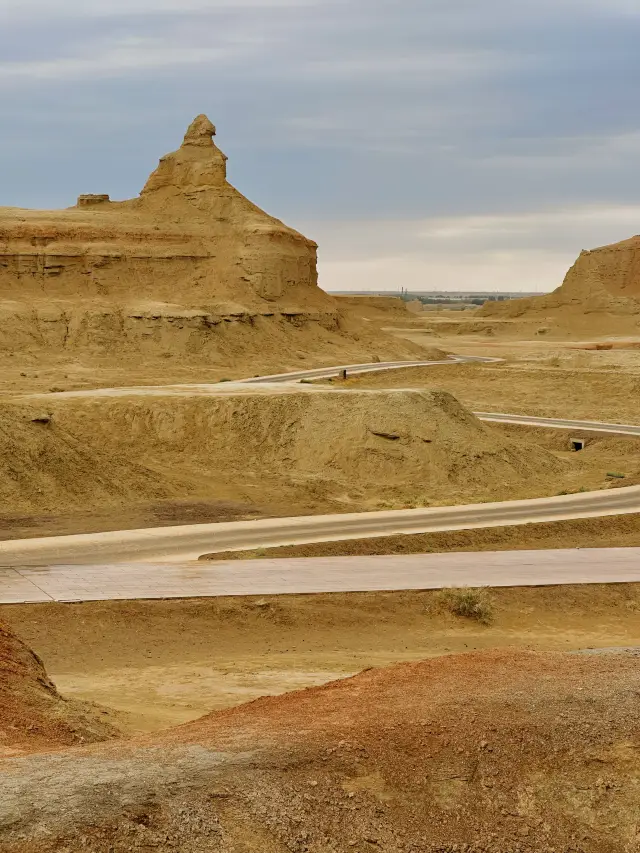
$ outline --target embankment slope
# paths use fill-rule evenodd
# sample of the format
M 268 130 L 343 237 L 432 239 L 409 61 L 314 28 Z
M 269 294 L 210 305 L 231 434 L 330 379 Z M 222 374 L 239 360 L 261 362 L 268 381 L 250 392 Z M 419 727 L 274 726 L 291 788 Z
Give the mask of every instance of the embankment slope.
M 97 708 L 80 702 L 64 700 L 48 677 L 40 658 L 25 645 L 5 624 L 0 623 L 0 755 L 15 754 L 81 743 L 99 741 L 116 735 L 115 729 L 106 721 Z
M 235 393 L 212 395 L 158 393 L 149 395 L 76 397 L 72 394 L 38 395 L 5 402 L 0 408 L 0 463 L 7 474 L 0 482 L 0 498 L 5 506 L 36 512 L 168 498 L 206 497 L 277 508 L 279 501 L 327 510 L 367 508 L 383 499 L 443 503 L 545 495 L 562 483 L 567 466 L 543 448 L 518 443 L 478 420 L 447 392 L 393 390 L 373 391 L 314 390 L 261 394 Z

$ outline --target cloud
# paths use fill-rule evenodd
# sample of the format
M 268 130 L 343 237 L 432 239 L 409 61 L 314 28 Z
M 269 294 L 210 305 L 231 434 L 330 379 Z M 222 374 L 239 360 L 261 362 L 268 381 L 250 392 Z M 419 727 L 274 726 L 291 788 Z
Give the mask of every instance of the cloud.
M 340 223 L 308 223 L 307 230 L 319 242 L 321 286 L 328 290 L 399 289 L 404 286 L 410 290 L 476 289 L 547 292 L 560 285 L 566 272 L 581 250 L 631 237 L 640 229 L 640 206 L 592 206 L 534 212 L 518 215 L 455 217 L 437 217 L 421 220 L 344 222 Z
M 522 214 L 437 218 L 426 220 L 419 226 L 419 236 L 433 245 L 462 247 L 470 244 L 487 243 L 495 248 L 504 244 L 505 237 L 519 241 L 527 246 L 541 249 L 552 246 L 564 246 L 571 242 L 576 245 L 580 242 L 582 248 L 593 247 L 601 240 L 605 243 L 622 239 L 620 234 L 631 229 L 640 229 L 640 205 L 626 205 L 607 207 L 593 205 L 583 207 L 531 212 Z
M 502 168 L 584 171 L 595 166 L 600 169 L 613 166 L 618 168 L 625 162 L 631 161 L 635 164 L 640 156 L 640 129 L 629 132 L 609 135 L 591 136 L 561 137 L 547 140 L 533 139 L 518 140 L 509 153 L 486 156 L 479 161 L 484 167 Z
M 256 40 L 230 40 L 222 46 L 201 47 L 173 45 L 162 39 L 124 37 L 83 51 L 78 55 L 47 60 L 16 62 L 0 62 L 0 85 L 9 85 L 20 79 L 27 80 L 84 80 L 88 78 L 104 78 L 161 69 L 170 70 L 178 66 L 213 66 L 235 60 L 255 47 Z
M 546 292 L 562 282 L 558 277 L 559 270 L 566 269 L 567 256 L 529 251 L 507 253 L 486 253 L 448 260 L 435 258 L 428 262 L 412 257 L 385 257 L 370 261 L 354 262 L 338 262 L 324 261 L 319 265 L 320 285 L 330 291 L 382 290 L 399 293 L 402 286 L 410 291 L 437 291 L 466 290 L 489 291 Z
M 300 70 L 303 76 L 328 80 L 342 79 L 354 81 L 358 79 L 397 78 L 418 80 L 421 86 L 440 83 L 444 80 L 450 86 L 461 79 L 480 74 L 504 73 L 507 66 L 522 66 L 527 58 L 514 54 L 510 56 L 505 52 L 488 50 L 441 50 L 433 49 L 426 53 L 422 50 L 377 56 L 371 55 L 321 59 L 304 62 Z
M 6 0 L 0 4 L 0 106 L 7 131 L 0 138 L 3 179 L 1 203 L 50 207 L 69 205 L 77 194 L 93 188 L 119 198 L 134 196 L 161 155 L 177 146 L 192 116 L 206 111 L 216 123 L 233 182 L 257 204 L 320 240 L 323 275 L 346 281 L 371 275 L 395 288 L 395 277 L 432 275 L 440 281 L 499 280 L 527 277 L 526 285 L 554 286 L 580 248 L 619 239 L 634 231 L 640 134 L 635 80 L 640 72 L 640 6 L 636 0 L 541 0 L 534 4 L 499 0 L 214 0 Z
M 640 17 L 640 8 L 635 0 L 559 0 L 559 5 L 580 13 L 590 10 L 608 17 L 623 15 L 623 16 Z M 558 0 L 547 0 L 545 2 L 558 3 Z
M 203 13 L 227 9 L 289 8 L 312 4 L 319 0 L 59 0 L 53 5 L 50 0 L 3 0 L 0 20 L 5 22 L 24 20 L 33 20 L 33 15 L 40 15 L 50 19 L 55 18 L 62 19 L 72 17 L 94 18 L 127 17 L 143 15 L 151 15 Z

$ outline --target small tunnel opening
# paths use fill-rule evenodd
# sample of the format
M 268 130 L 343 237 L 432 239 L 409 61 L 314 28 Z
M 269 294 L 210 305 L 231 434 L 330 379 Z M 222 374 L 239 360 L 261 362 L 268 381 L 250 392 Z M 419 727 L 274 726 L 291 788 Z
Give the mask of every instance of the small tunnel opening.
M 571 449 L 576 452 L 584 450 L 585 445 L 585 439 L 579 439 L 571 438 L 570 441 Z

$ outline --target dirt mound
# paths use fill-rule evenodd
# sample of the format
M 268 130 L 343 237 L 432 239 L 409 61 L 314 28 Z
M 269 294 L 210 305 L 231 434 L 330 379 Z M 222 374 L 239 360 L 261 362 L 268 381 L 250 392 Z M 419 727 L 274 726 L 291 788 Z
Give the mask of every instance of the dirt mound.
M 299 350 L 303 359 L 331 351 L 335 358 L 341 345 L 365 362 L 376 348 L 390 355 L 417 352 L 417 348 L 392 338 L 368 336 L 363 323 L 342 315 L 333 298 L 317 287 L 316 244 L 251 203 L 226 181 L 226 157 L 213 142 L 214 126 L 202 115 L 191 124 L 179 150 L 162 158 L 137 199 L 112 203 L 107 195 L 82 195 L 75 207 L 56 211 L 37 211 L 12 208 L 0 208 L 0 353 L 19 351 L 33 355 L 44 352 L 68 359 L 78 355 L 121 363 L 135 354 L 149 358 L 189 358 L 197 363 L 234 364 L 229 348 L 248 361 L 263 355 L 282 360 Z
M 78 702 L 65 700 L 57 691 L 54 684 L 49 680 L 41 660 L 14 634 L 0 622 L 0 754 L 11 754 L 79 743 L 100 741 L 116 735 L 115 729 L 106 721 L 98 709 Z
M 25 423 L 25 406 L 17 406 L 4 431 L 3 464 L 12 477 L 5 480 L 6 499 L 34 508 L 49 506 L 57 497 L 59 508 L 80 500 L 96 506 L 115 497 L 123 500 L 148 499 L 162 493 L 184 498 L 196 495 L 219 500 L 237 499 L 267 507 L 280 499 L 314 499 L 319 509 L 369 507 L 368 501 L 395 498 L 441 503 L 543 494 L 562 482 L 566 466 L 541 447 L 520 445 L 479 421 L 449 393 L 432 391 L 330 391 L 307 385 L 306 390 L 259 393 L 222 392 L 215 396 L 190 392 L 111 397 L 105 394 L 85 397 L 61 394 L 30 398 L 36 414 L 44 406 L 49 423 Z M 7 404 L 5 418 L 9 420 L 12 407 Z
M 581 336 L 589 333 L 608 334 L 628 334 L 640 331 L 640 236 L 622 242 L 583 252 L 567 274 L 562 285 L 552 293 L 544 296 L 485 303 L 477 312 L 478 316 L 504 318 L 533 322 L 548 323 L 570 335 Z M 536 333 L 543 334 L 551 330 L 542 324 Z
M 11 762 L 11 783 L 0 824 L 0 849 L 8 851 L 19 837 L 34 851 L 108 851 L 145 850 L 231 853 L 305 851 L 312 853 L 382 850 L 388 852 L 467 853 L 612 853 L 637 847 L 637 815 L 640 799 L 636 781 L 639 673 L 638 658 L 631 655 L 572 655 L 493 651 L 402 664 L 300 692 L 265 699 L 205 717 L 198 722 L 135 741 L 80 750 L 66 756 Z M 37 777 L 38 798 L 31 795 Z M 13 806 L 13 821 L 5 816 Z
M 184 490 L 184 486 L 167 472 L 158 473 L 140 464 L 128 454 L 125 448 L 114 446 L 107 451 L 96 442 L 74 434 L 51 420 L 51 411 L 45 406 L 0 405 L 0 503 L 12 513 L 86 507 L 126 503 L 142 496 L 165 498 Z

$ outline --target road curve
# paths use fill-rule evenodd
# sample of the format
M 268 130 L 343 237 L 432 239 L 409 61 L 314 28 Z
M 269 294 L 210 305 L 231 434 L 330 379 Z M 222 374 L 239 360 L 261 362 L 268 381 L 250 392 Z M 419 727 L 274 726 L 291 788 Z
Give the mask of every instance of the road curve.
M 412 362 L 402 361 L 347 365 L 249 378 L 239 381 L 243 384 L 280 384 L 333 377 L 337 376 L 345 369 L 349 375 L 413 367 L 441 365 L 456 363 L 498 363 L 504 360 L 496 357 L 465 356 L 453 354 L 442 361 L 418 361 Z M 480 412 L 476 411 L 475 416 L 484 421 L 549 428 L 609 433 L 624 435 L 640 436 L 640 426 L 636 425 L 610 423 L 593 421 L 552 418 L 503 413 Z
M 21 399 L 62 399 L 100 397 L 154 396 L 209 396 L 228 395 L 276 391 L 275 385 L 280 392 L 323 391 L 341 391 L 340 387 L 300 385 L 303 381 L 339 376 L 344 369 L 349 374 L 357 374 L 410 367 L 420 367 L 466 363 L 498 363 L 503 359 L 492 357 L 449 355 L 446 360 L 432 361 L 399 361 L 344 365 L 234 380 L 222 383 L 195 383 L 158 386 L 141 386 L 105 388 L 20 395 Z M 640 425 L 611 423 L 582 420 L 574 420 L 505 413 L 476 412 L 475 416 L 484 421 L 568 430 L 595 432 L 634 436 L 640 436 Z
M 388 535 L 509 526 L 528 523 L 640 513 L 640 486 L 631 487 L 535 499 L 421 509 L 312 516 L 154 528 L 5 541 L 0 542 L 0 566 L 20 566 L 160 561 L 167 562 L 195 560 L 204 553 L 228 550 L 245 550 L 259 547 L 365 538 Z
M 430 554 L 328 558 L 285 558 L 239 562 L 163 564 L 74 565 L 33 568 L 0 569 L 0 604 L 31 602 L 213 597 L 218 596 L 294 594 L 375 591 L 423 590 L 455 586 L 533 586 L 600 583 L 640 583 L 640 548 Z
M 469 356 L 450 354 L 445 359 L 426 361 L 395 361 L 367 363 L 329 367 L 278 374 L 253 377 L 239 380 L 242 384 L 277 384 L 333 377 L 337 376 L 343 371 L 347 371 L 347 374 L 356 374 L 414 367 L 419 367 L 460 363 L 493 363 L 502 362 L 504 359 L 493 357 Z

